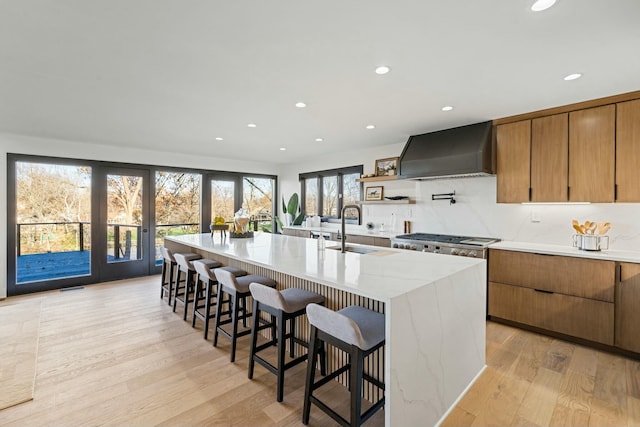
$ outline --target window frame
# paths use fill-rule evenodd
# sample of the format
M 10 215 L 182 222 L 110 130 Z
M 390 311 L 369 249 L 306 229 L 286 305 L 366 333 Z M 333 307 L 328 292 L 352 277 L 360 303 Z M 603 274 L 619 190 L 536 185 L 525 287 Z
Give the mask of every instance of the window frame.
M 323 218 L 340 219 L 342 214 L 344 186 L 343 185 L 343 175 L 358 174 L 362 175 L 363 171 L 363 165 L 354 165 L 354 166 L 304 173 L 299 173 L 299 179 L 301 191 L 301 198 L 300 205 L 306 207 L 306 190 L 305 179 L 318 178 L 318 201 L 317 212 L 311 213 L 305 211 L 305 215 L 310 216 L 317 215 Z M 338 193 L 338 201 L 337 210 L 338 214 L 336 217 L 323 215 L 324 185 L 323 179 L 327 177 L 337 177 Z M 362 199 L 363 184 L 360 182 L 360 194 Z

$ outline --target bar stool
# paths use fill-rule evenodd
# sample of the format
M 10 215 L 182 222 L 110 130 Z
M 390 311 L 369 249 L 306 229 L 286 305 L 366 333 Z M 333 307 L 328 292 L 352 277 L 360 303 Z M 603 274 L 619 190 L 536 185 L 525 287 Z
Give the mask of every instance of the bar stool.
M 215 313 L 211 313 L 211 309 L 216 303 L 214 300 L 217 292 L 215 287 L 218 283 L 214 271 L 217 269 L 210 269 L 205 262 L 198 260 L 193 262 L 193 265 L 197 274 L 194 295 L 194 302 L 192 321 L 192 327 L 195 327 L 196 319 L 201 319 L 204 323 L 204 340 L 208 339 L 209 320 L 214 317 Z M 225 266 L 220 268 L 230 272 L 237 277 L 247 275 L 247 272 L 237 267 Z M 204 312 L 198 311 L 204 309 Z M 204 287 L 201 285 L 205 283 Z
M 246 320 L 252 313 L 247 313 L 246 306 L 246 297 L 251 295 L 249 285 L 255 282 L 270 287 L 276 287 L 276 282 L 272 279 L 258 275 L 248 275 L 236 278 L 231 272 L 221 269 L 216 269 L 214 273 L 218 281 L 218 288 L 213 346 L 217 347 L 218 335 L 221 334 L 231 341 L 231 351 L 230 360 L 233 364 L 235 360 L 237 338 L 247 335 L 251 333 L 250 329 L 238 332 L 238 321 L 241 320 L 246 328 Z M 222 309 L 225 292 L 229 297 L 229 309 L 223 313 Z M 221 326 L 231 323 L 231 334 L 225 331 Z M 230 319 L 221 320 L 222 314 L 230 315 Z
M 249 287 L 253 300 L 253 317 L 251 337 L 251 345 L 248 378 L 252 380 L 253 376 L 255 361 L 277 376 L 277 402 L 283 402 L 283 387 L 285 370 L 297 365 L 307 359 L 308 352 L 292 360 L 285 364 L 285 354 L 286 340 L 289 339 L 289 357 L 294 358 L 294 347 L 296 343 L 308 348 L 308 343 L 295 337 L 295 320 L 306 313 L 306 306 L 311 303 L 324 304 L 325 299 L 322 295 L 299 288 L 291 288 L 281 291 L 256 283 L 251 283 Z M 272 340 L 257 347 L 257 340 L 259 328 L 260 312 L 262 311 L 271 314 L 271 323 L 267 323 L 267 327 L 277 324 L 276 329 L 276 334 L 272 334 Z M 257 353 L 277 343 L 277 367 L 271 364 L 260 356 Z M 321 352 L 321 367 L 324 376 L 325 361 L 324 352 Z M 285 333 L 287 320 L 289 324 L 289 334 Z
M 184 306 L 183 320 L 187 320 L 188 304 L 194 300 L 189 297 L 194 290 L 195 284 L 195 278 L 196 272 L 192 261 L 190 261 L 182 254 L 174 254 L 177 264 L 176 280 L 175 295 L 173 301 L 173 312 L 175 312 L 178 301 Z M 208 259 L 200 260 L 200 262 L 206 265 L 209 269 L 221 267 L 221 263 L 217 261 Z M 181 273 L 184 273 L 185 277 L 183 281 L 180 280 Z M 184 287 L 180 287 L 180 283 L 184 283 Z
M 384 396 L 365 412 L 361 414 L 362 388 L 363 378 L 384 391 L 384 384 L 364 372 L 364 359 L 385 344 L 385 322 L 384 315 L 358 306 L 350 306 L 336 312 L 316 304 L 308 304 L 307 309 L 307 315 L 311 326 L 310 337 L 310 351 L 306 382 L 302 421 L 306 426 L 309 422 L 311 403 L 316 405 L 341 425 L 347 427 L 358 427 L 368 419 L 378 410 L 384 406 Z M 349 369 L 349 382 L 351 398 L 350 413 L 350 422 L 345 419 L 313 395 L 314 391 Z M 316 359 L 321 342 L 325 342 L 349 353 L 349 363 L 318 381 L 314 381 Z
M 171 250 L 161 246 L 160 250 L 163 260 L 161 278 L 161 300 L 164 296 L 165 291 L 168 295 L 167 304 L 171 306 L 171 301 L 174 283 L 174 268 L 178 265 Z M 184 253 L 183 255 L 190 261 L 196 260 L 201 258 L 200 255 L 193 253 Z M 167 268 L 169 274 L 168 281 L 166 281 Z

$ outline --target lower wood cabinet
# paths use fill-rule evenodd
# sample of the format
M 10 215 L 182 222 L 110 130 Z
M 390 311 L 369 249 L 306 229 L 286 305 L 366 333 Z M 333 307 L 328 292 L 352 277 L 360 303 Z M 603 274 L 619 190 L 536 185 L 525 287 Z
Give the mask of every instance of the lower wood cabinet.
M 620 263 L 620 279 L 616 285 L 616 316 L 615 345 L 623 349 L 640 353 L 640 264 L 624 263 Z
M 298 230 L 296 229 L 286 228 L 283 230 L 283 234 L 286 235 L 298 237 L 303 237 L 307 238 L 311 237 L 310 231 L 302 229 Z
M 618 331 L 613 327 L 619 324 L 619 311 L 616 305 L 621 299 L 615 294 L 616 284 L 616 262 L 565 256 L 552 256 L 532 253 L 491 249 L 489 256 L 488 314 L 493 318 L 507 320 L 611 346 L 617 343 Z M 639 285 L 635 299 L 636 305 L 640 294 L 640 276 L 636 279 Z M 625 339 L 628 333 L 630 342 L 633 331 L 625 331 Z M 637 315 L 633 312 L 628 317 Z
M 533 289 L 490 282 L 489 287 L 489 303 L 491 316 L 524 324 L 604 344 L 614 345 L 614 304 L 591 299 L 541 291 Z

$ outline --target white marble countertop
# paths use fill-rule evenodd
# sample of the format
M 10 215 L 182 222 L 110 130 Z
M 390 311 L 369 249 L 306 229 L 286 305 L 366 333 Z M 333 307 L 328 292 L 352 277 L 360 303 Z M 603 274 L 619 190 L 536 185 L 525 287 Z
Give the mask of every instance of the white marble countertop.
M 325 250 L 319 250 L 317 240 L 283 235 L 256 232 L 254 238 L 246 239 L 223 238 L 217 233 L 212 237 L 210 233 L 167 237 L 165 239 L 235 259 L 245 261 L 346 291 L 385 302 L 456 273 L 486 261 L 469 258 L 351 244 L 348 246 L 360 246 L 375 249 L 373 254 L 342 253 L 328 248 L 338 246 L 335 242 L 327 242 Z
M 632 251 L 611 250 L 595 251 L 585 251 L 569 246 L 535 243 L 508 241 L 500 241 L 489 246 L 490 249 L 497 249 L 536 253 L 555 255 L 560 255 L 585 258 L 636 263 L 640 263 L 640 252 Z
M 398 235 L 404 233 L 394 232 L 380 232 L 378 229 L 374 230 L 366 230 L 363 226 L 350 225 L 346 225 L 346 233 L 354 235 L 368 236 L 384 238 L 393 238 Z M 324 225 L 320 227 L 287 226 L 283 227 L 287 229 L 300 230 L 306 230 L 316 232 L 323 232 L 327 233 L 336 232 L 341 232 L 341 225 L 336 223 L 332 223 L 329 225 Z

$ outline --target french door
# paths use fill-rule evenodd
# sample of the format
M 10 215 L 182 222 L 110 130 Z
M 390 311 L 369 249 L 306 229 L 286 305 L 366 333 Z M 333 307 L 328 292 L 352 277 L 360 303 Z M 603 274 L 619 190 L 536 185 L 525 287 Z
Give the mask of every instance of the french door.
M 154 257 L 150 250 L 150 235 L 149 231 L 150 221 L 150 177 L 149 170 L 114 167 L 100 167 L 98 173 L 94 175 L 100 182 L 98 186 L 101 190 L 99 200 L 100 219 L 95 226 L 94 234 L 97 238 L 97 264 L 101 281 L 149 274 L 151 264 Z

